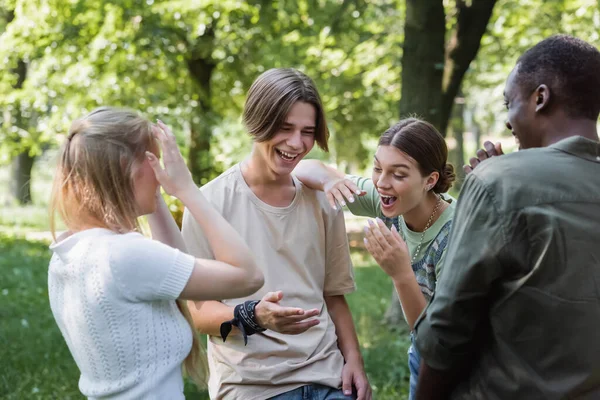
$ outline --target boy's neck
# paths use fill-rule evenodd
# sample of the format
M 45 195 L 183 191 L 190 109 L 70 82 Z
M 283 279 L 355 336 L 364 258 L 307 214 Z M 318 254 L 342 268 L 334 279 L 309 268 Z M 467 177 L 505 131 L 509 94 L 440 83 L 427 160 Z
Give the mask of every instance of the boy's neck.
M 270 190 L 276 190 L 280 188 L 289 188 L 290 186 L 294 186 L 291 174 L 281 175 L 277 174 L 269 168 L 264 159 L 256 152 L 253 150 L 249 157 L 241 163 L 241 168 L 242 174 L 246 182 L 251 188 L 256 187 L 262 187 L 267 188 Z
M 249 158 L 242 162 L 240 166 L 242 175 L 247 185 L 260 200 L 269 205 L 275 207 L 287 207 L 293 202 L 296 192 L 295 186 L 291 174 L 281 175 L 276 174 L 269 168 L 262 158 L 253 153 Z

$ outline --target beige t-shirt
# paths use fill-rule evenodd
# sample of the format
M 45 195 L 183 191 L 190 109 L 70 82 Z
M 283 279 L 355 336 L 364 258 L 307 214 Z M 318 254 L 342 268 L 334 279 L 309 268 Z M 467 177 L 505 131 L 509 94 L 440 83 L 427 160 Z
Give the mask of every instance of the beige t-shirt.
M 202 188 L 202 193 L 241 235 L 252 250 L 265 276 L 265 284 L 261 290 L 247 298 L 224 300 L 224 304 L 234 306 L 246 300 L 262 298 L 269 291 L 282 290 L 284 295 L 280 305 L 320 310 L 318 325 L 299 335 L 287 335 L 268 330 L 250 337 L 245 347 L 241 335 L 231 335 L 224 344 L 220 337 L 209 337 L 208 350 L 210 372 L 209 391 L 211 399 L 232 399 L 257 400 L 271 397 L 310 383 L 315 383 L 337 388 L 341 387 L 341 375 L 344 360 L 338 347 L 335 327 L 330 317 L 323 296 L 343 295 L 356 290 L 345 228 L 343 213 L 330 208 L 323 193 L 309 189 L 294 177 L 296 192 L 294 200 L 288 207 L 273 207 L 261 201 L 245 183 L 239 163 Z M 189 252 L 198 258 L 213 258 L 213 254 L 200 227 L 186 209 L 184 215 L 182 232 Z

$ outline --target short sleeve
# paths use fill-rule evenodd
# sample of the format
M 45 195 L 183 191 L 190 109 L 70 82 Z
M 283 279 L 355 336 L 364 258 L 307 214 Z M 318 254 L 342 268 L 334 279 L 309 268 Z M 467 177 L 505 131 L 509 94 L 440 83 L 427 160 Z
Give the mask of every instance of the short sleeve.
M 214 259 L 214 255 L 211 247 L 202 229 L 191 214 L 187 208 L 184 211 L 182 225 L 182 235 L 188 252 L 197 258 L 210 259 Z
M 333 210 L 329 207 L 325 207 L 323 211 L 325 225 L 326 265 L 326 271 L 324 289 L 324 295 L 329 296 L 342 295 L 350 293 L 356 290 L 353 267 L 351 262 L 348 242 L 343 212 Z
M 367 193 L 363 196 L 354 196 L 355 201 L 352 203 L 347 202 L 347 206 L 350 212 L 355 215 L 375 218 L 381 215 L 380 197 L 375 186 L 370 178 L 365 178 L 352 175 L 346 175 L 346 178 L 352 181 L 362 190 Z
M 119 288 L 129 300 L 134 301 L 174 300 L 178 298 L 188 282 L 195 264 L 195 258 L 160 242 L 147 238 L 137 233 L 130 233 L 120 236 L 118 240 L 110 246 L 110 268 Z
M 437 283 L 436 290 L 428 306 L 415 324 L 416 338 L 416 345 L 427 365 L 438 370 L 446 370 L 458 367 L 476 350 L 478 333 L 488 320 L 489 298 L 493 286 L 503 273 L 499 260 L 506 247 L 507 240 L 502 216 L 495 207 L 494 200 L 478 177 L 471 174 L 467 179 L 461 193 L 454 218 L 447 250 L 440 265 L 442 273 Z

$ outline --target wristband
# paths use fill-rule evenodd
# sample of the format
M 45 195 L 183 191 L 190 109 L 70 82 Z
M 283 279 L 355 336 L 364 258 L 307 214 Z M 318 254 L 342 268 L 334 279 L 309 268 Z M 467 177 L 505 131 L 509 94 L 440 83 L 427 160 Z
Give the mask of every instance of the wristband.
M 256 321 L 255 308 L 260 301 L 258 300 L 250 300 L 238 305 L 234 308 L 234 319 L 221 323 L 220 330 L 221 336 L 224 342 L 234 326 L 236 326 L 241 332 L 244 338 L 244 344 L 247 345 L 248 339 L 247 337 L 257 333 L 263 332 L 267 329 L 260 327 Z

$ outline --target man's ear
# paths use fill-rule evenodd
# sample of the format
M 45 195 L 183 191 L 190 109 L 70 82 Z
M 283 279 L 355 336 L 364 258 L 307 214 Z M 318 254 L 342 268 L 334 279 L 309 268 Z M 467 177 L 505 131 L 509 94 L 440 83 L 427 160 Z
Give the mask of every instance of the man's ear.
M 549 88 L 544 83 L 536 88 L 535 93 L 534 91 L 535 96 L 536 106 L 536 113 L 548 107 L 551 98 L 551 94 Z

